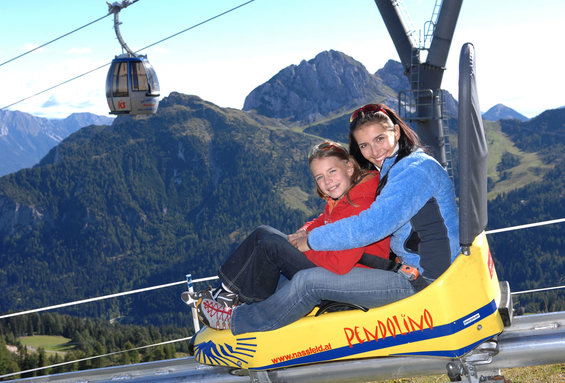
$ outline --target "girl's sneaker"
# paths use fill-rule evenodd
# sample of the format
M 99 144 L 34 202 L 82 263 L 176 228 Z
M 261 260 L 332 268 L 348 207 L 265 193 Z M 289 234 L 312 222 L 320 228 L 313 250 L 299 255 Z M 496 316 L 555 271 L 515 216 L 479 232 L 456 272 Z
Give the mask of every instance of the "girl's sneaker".
M 214 300 L 206 298 L 198 299 L 196 306 L 198 316 L 202 323 L 211 328 L 218 330 L 222 330 L 231 329 L 231 318 L 233 307 L 228 307 Z
M 232 307 L 239 304 L 239 300 L 237 294 L 228 291 L 224 289 L 221 286 L 214 289 L 210 288 L 196 292 L 190 292 L 186 291 L 181 294 L 181 299 L 188 305 L 196 309 L 197 304 L 200 299 L 210 299 L 222 304 L 226 307 Z

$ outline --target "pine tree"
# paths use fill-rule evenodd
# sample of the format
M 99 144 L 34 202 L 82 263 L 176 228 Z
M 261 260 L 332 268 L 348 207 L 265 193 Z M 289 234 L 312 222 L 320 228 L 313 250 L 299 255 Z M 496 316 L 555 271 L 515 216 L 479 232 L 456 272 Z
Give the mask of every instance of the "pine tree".
M 18 365 L 12 353 L 8 350 L 6 345 L 0 337 L 0 375 L 8 374 L 19 371 Z

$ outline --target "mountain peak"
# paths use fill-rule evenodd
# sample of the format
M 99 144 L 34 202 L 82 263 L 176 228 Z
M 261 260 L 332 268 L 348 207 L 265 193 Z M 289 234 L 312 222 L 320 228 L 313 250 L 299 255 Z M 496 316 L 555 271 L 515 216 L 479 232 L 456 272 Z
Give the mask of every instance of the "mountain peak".
M 98 115 L 92 113 L 86 112 L 82 112 L 80 113 L 73 113 L 64 119 L 62 121 L 68 124 L 76 125 L 82 127 L 90 125 L 111 125 L 115 117 L 104 116 Z
M 50 119 L 39 117 L 23 112 L 6 110 L 0 112 L 0 176 L 8 174 L 24 168 L 33 166 L 52 148 L 68 136 L 82 127 L 89 125 L 111 125 L 113 118 L 87 113 L 74 113 L 63 119 Z
M 286 67 L 268 81 L 252 91 L 247 97 L 244 104 L 243 110 L 247 111 L 254 110 L 260 114 L 270 117 L 285 119 L 295 122 L 303 122 L 310 123 L 331 115 L 344 112 L 364 103 L 382 100 L 390 96 L 383 93 L 380 79 L 368 72 L 364 65 L 345 54 L 334 50 L 320 52 L 315 58 L 308 61 L 304 60 L 298 65 L 293 65 Z
M 497 104 L 489 109 L 488 111 L 483 114 L 483 119 L 490 121 L 496 121 L 502 119 L 515 119 L 523 122 L 528 120 L 528 118 L 513 109 L 506 106 L 502 104 Z
M 393 60 L 388 60 L 383 68 L 379 69 L 375 74 L 377 76 L 381 78 L 384 83 L 396 92 L 405 91 L 410 89 L 410 84 L 404 72 L 405 72 L 404 68 L 400 62 Z

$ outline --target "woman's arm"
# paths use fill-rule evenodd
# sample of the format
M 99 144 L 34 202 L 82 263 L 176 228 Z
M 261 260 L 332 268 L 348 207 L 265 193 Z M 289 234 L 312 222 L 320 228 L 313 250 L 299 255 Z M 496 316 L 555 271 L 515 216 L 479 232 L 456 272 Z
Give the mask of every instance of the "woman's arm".
M 305 239 L 308 235 L 309 231 L 317 227 L 324 225 L 327 219 L 328 209 L 328 203 L 326 205 L 323 212 L 316 218 L 306 223 L 299 229 L 294 233 L 288 235 L 287 239 L 293 246 L 297 247 L 298 242 Z
M 435 161 L 431 160 L 414 162 L 407 158 L 397 163 L 390 171 L 387 183 L 380 194 L 368 209 L 355 216 L 343 219 L 337 222 L 320 227 L 311 231 L 307 239 L 307 243 L 312 250 L 341 250 L 365 246 L 389 236 L 409 221 L 424 205 L 434 194 L 439 170 L 444 171 Z

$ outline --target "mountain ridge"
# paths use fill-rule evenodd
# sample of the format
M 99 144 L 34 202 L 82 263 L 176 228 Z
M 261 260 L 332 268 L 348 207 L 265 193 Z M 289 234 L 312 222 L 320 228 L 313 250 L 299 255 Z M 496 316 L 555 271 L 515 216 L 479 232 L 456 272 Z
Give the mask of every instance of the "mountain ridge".
M 283 69 L 265 83 L 259 86 L 249 93 L 244 102 L 243 111 L 255 111 L 262 115 L 300 123 L 312 123 L 330 115 L 343 113 L 365 103 L 374 102 L 390 102 L 397 97 L 391 89 L 383 85 L 382 80 L 378 77 L 371 75 L 361 63 L 341 52 L 331 50 L 319 53 L 315 58 L 308 61 L 304 60 L 298 65 L 292 65 Z
M 488 111 L 482 114 L 483 119 L 491 121 L 496 121 L 502 119 L 514 119 L 523 122 L 528 120 L 528 118 L 513 109 L 502 104 L 497 104 L 489 109 Z
M 91 125 L 74 132 L 53 149 L 35 166 L 0 178 L 0 311 L 19 310 L 53 304 L 53 297 L 69 301 L 183 279 L 186 273 L 204 277 L 214 274 L 222 261 L 256 225 L 269 224 L 287 232 L 294 230 L 320 210 L 322 202 L 315 194 L 306 159 L 307 150 L 322 137 L 311 131 L 312 126 L 327 122 L 320 120 L 313 124 L 271 117 L 252 111 L 223 108 L 195 96 L 173 92 L 162 100 L 157 114 L 136 119 L 121 115 L 109 126 Z M 181 322 L 186 309 L 180 300 L 170 297 L 180 293 L 168 291 L 126 298 L 121 303 L 109 302 L 81 308 L 80 314 L 109 318 L 123 316 L 125 321 L 159 324 Z M 522 150 L 536 152 L 543 141 L 543 160 L 557 165 L 563 161 L 560 141 L 550 138 L 560 134 L 565 117 L 558 111 L 548 111 L 529 121 L 500 120 L 501 130 Z M 555 205 L 545 202 L 542 184 L 553 180 L 546 178 L 529 187 L 538 194 L 536 201 L 542 201 L 543 212 L 531 207 L 538 217 L 561 213 L 564 197 L 557 193 L 561 178 L 550 188 Z M 521 222 L 520 190 L 501 193 L 494 204 L 511 222 Z M 528 283 L 504 274 L 505 270 L 514 270 L 521 261 L 506 253 L 504 243 L 492 247 L 493 254 L 508 263 L 496 268 L 517 287 Z M 333 107 L 317 110 L 343 132 L 347 132 L 347 113 Z M 491 165 L 502 175 L 511 176 L 517 161 L 515 153 L 499 153 L 503 166 Z M 558 248 L 558 239 L 539 246 L 535 253 L 552 260 Z M 529 275 L 552 281 L 565 270 L 559 265 L 550 273 Z M 551 171 L 552 177 L 563 177 L 556 169 Z M 503 215 L 497 210 L 488 212 L 494 217 Z
M 0 263 L 4 272 L 0 273 L 0 312 L 46 305 L 55 295 L 71 300 L 115 292 L 117 288 L 133 288 L 164 280 L 176 280 L 187 272 L 204 276 L 214 273 L 229 249 L 257 225 L 268 223 L 285 231 L 296 230 L 307 218 L 307 212 L 289 206 L 284 197 L 291 187 L 305 195 L 302 203 L 312 211 L 319 211 L 320 199 L 312 195 L 314 188 L 304 154 L 317 138 L 284 128 L 262 124 L 243 111 L 220 108 L 195 96 L 172 93 L 161 102 L 160 110 L 156 115 L 138 119 L 121 116 L 110 126 L 89 126 L 76 131 L 55 148 L 36 166 L 0 178 Z M 169 317 L 159 318 L 158 311 L 184 311 L 181 300 L 147 303 L 140 300 L 137 311 L 154 311 L 153 321 L 159 323 Z M 112 309 L 112 302 L 103 309 L 113 316 L 129 315 L 128 309 Z M 92 315 L 102 309 L 86 309 Z
M 113 119 L 109 117 L 95 115 L 90 113 L 74 113 L 63 119 L 48 119 L 17 111 L 0 111 L 0 176 L 8 174 L 37 164 L 48 151 L 59 143 L 70 134 L 85 126 L 92 125 L 109 125 Z

